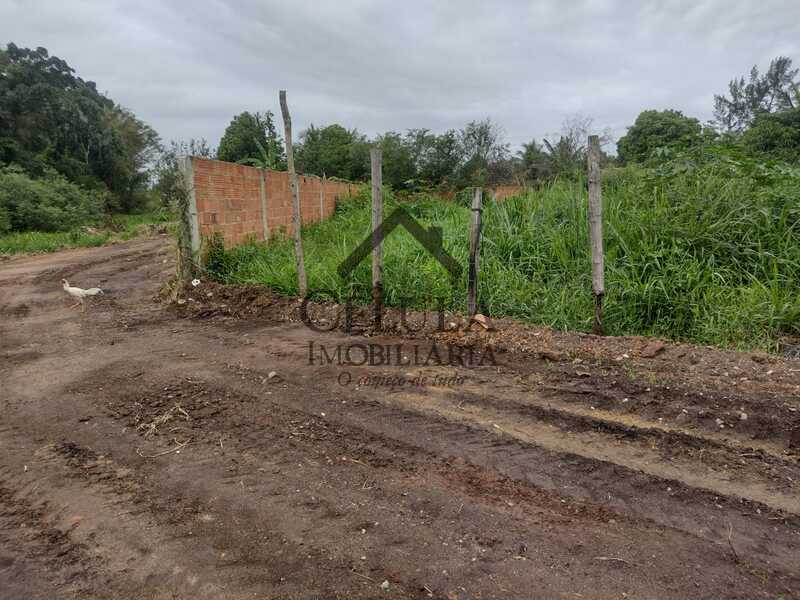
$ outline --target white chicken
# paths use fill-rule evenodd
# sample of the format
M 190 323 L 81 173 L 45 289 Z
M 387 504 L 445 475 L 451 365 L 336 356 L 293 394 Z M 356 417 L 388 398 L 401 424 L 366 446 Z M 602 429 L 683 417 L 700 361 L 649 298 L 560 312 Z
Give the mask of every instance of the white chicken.
M 102 295 L 104 294 L 103 290 L 97 287 L 85 289 L 70 286 L 68 281 L 66 279 L 62 279 L 62 286 L 65 292 L 78 300 L 74 305 L 70 306 L 71 309 L 79 305 L 85 310 L 84 298 L 91 296 Z

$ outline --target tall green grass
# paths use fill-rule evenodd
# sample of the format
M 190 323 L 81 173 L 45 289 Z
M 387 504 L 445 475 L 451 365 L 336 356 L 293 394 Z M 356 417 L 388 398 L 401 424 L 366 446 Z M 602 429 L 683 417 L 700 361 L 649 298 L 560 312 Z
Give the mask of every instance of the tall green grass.
M 109 240 L 110 233 L 93 234 L 77 230 L 70 232 L 18 232 L 0 235 L 0 255 L 29 254 L 36 254 L 53 252 L 64 248 L 101 246 Z
M 661 336 L 729 347 L 773 347 L 780 337 L 800 335 L 800 173 L 782 167 L 752 164 L 723 155 L 679 160 L 658 171 L 633 168 L 610 169 L 603 180 L 606 259 L 605 325 L 608 333 Z M 593 311 L 585 181 L 557 181 L 526 196 L 485 205 L 479 292 L 482 312 L 495 316 L 507 316 L 560 329 L 590 330 Z M 449 308 L 465 311 L 469 211 L 465 206 L 422 197 L 402 205 L 424 224 L 442 227 L 445 247 L 464 267 L 460 279 L 452 283 L 444 270 L 403 230 L 396 230 L 384 244 L 384 283 L 386 303 L 431 308 L 440 300 Z M 331 220 L 304 227 L 304 246 L 309 283 L 316 296 L 344 301 L 351 288 L 357 302 L 370 303 L 370 268 L 368 259 L 357 268 L 349 282 L 341 281 L 336 267 L 369 233 L 371 220 L 367 189 L 340 206 Z M 291 241 L 280 238 L 267 244 L 250 244 L 227 251 L 213 249 L 207 266 L 214 276 L 227 282 L 263 284 L 287 294 L 298 293 Z M 385 215 L 397 204 L 388 191 Z
M 110 225 L 99 229 L 95 229 L 84 227 L 65 232 L 40 232 L 36 231 L 8 233 L 0 236 L 0 256 L 8 256 L 18 254 L 37 254 L 53 252 L 67 248 L 99 246 L 114 241 L 124 241 L 140 235 L 148 225 L 170 221 L 172 217 L 167 213 L 151 213 L 124 215 L 115 215 Z

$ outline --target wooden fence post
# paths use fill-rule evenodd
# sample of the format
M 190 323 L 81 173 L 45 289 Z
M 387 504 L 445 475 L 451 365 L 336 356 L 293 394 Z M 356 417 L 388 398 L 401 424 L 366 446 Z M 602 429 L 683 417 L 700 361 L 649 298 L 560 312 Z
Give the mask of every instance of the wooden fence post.
M 590 135 L 588 141 L 588 178 L 589 218 L 592 264 L 592 284 L 595 302 L 593 332 L 598 335 L 603 335 L 602 307 L 604 294 L 604 268 L 601 183 L 599 138 L 595 135 Z
M 296 266 L 298 274 L 299 295 L 304 298 L 307 293 L 307 282 L 304 263 L 301 228 L 301 211 L 299 190 L 297 176 L 294 165 L 291 124 L 291 120 L 286 99 L 286 91 L 282 89 L 279 93 L 279 98 L 285 131 L 285 141 L 287 157 L 287 163 L 293 200 L 293 224 Z
M 324 220 L 325 216 L 325 189 L 326 177 L 324 171 L 320 183 L 320 222 Z
M 468 308 L 469 316 L 472 317 L 477 313 L 477 294 L 480 251 L 482 188 L 478 187 L 474 190 L 472 202 L 472 215 L 470 237 L 469 262 L 468 287 Z
M 381 329 L 382 313 L 382 210 L 383 205 L 382 188 L 382 156 L 380 148 L 374 147 L 370 150 L 371 168 L 372 228 L 372 274 L 373 314 L 374 328 Z

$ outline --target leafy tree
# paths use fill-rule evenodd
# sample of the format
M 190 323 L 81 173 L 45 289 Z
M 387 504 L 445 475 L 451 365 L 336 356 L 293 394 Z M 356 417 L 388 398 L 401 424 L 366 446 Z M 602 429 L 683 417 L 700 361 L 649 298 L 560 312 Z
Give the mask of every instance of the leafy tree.
M 95 83 L 81 79 L 65 61 L 49 54 L 46 48 L 27 49 L 10 43 L 0 53 L 0 164 L 17 164 L 32 176 L 41 177 L 53 168 L 70 180 L 90 189 L 109 189 L 117 198 L 120 206 L 131 210 L 147 183 L 146 170 L 158 147 L 158 135 L 132 114 L 98 92 Z
M 522 181 L 546 180 L 561 177 L 574 177 L 585 171 L 586 163 L 588 137 L 593 128 L 593 120 L 586 116 L 574 115 L 563 122 L 558 140 L 543 139 L 541 145 L 535 140 L 523 145 L 522 151 L 518 153 L 517 176 Z M 601 148 L 611 140 L 611 134 L 606 130 L 600 137 Z M 600 159 L 608 161 L 607 155 L 603 154 Z
M 364 178 L 369 172 L 369 144 L 365 137 L 356 130 L 348 130 L 338 124 L 334 124 L 321 128 L 312 125 L 301 134 L 296 157 L 299 171 L 308 174 L 325 175 L 351 180 Z
M 464 160 L 464 149 L 459 131 L 451 129 L 439 135 L 434 134 L 425 129 L 409 130 L 408 135 L 413 154 L 418 178 L 431 184 L 446 188 L 455 187 L 458 172 Z
M 500 159 L 490 162 L 487 168 L 487 184 L 491 186 L 510 184 L 524 185 L 525 181 L 519 176 L 520 166 L 519 158 L 508 155 Z
M 538 143 L 535 139 L 528 143 L 524 143 L 521 151 L 518 152 L 519 166 L 518 177 L 523 180 L 531 182 L 548 178 L 551 174 L 547 159 L 547 153 L 543 144 Z
M 168 147 L 162 149 L 161 153 L 152 170 L 153 190 L 160 199 L 164 208 L 175 210 L 182 188 L 178 164 L 178 157 L 183 156 L 189 156 L 205 158 L 212 158 L 216 153 L 208 144 L 206 140 L 202 138 L 198 140 L 192 139 L 188 142 L 171 141 Z
M 671 150 L 682 150 L 698 144 L 702 141 L 703 128 L 697 119 L 685 116 L 680 111 L 674 110 L 657 111 L 653 110 L 646 110 L 639 114 L 633 126 L 629 128 L 627 134 L 620 138 L 617 144 L 618 155 L 625 162 L 646 162 L 657 149 L 664 148 Z
M 147 187 L 150 177 L 148 170 L 157 158 L 160 151 L 160 139 L 156 132 L 128 110 L 116 105 L 105 110 L 102 119 L 107 147 L 114 147 L 116 151 L 109 160 L 105 161 L 105 165 L 100 175 L 110 190 L 115 190 L 119 200 L 119 207 L 125 212 L 130 212 L 139 208 L 143 203 L 143 195 Z
M 0 136 L 3 140 L 4 153 L 1 160 L 6 163 L 17 162 L 28 170 L 41 174 L 47 164 L 44 153 L 51 159 L 75 159 L 86 171 L 90 169 L 93 149 L 98 147 L 96 141 L 100 133 L 99 121 L 103 110 L 112 103 L 97 93 L 94 84 L 75 77 L 73 69 L 60 59 L 50 56 L 45 48 L 29 49 L 10 43 L 0 54 L 0 67 L 3 75 L 0 82 Z
M 488 118 L 481 121 L 470 121 L 461 132 L 461 140 L 464 156 L 464 162 L 461 168 L 460 182 L 463 187 L 475 185 L 482 185 L 498 183 L 491 180 L 492 164 L 507 160 L 509 152 L 509 145 L 503 142 L 504 132 L 500 126 Z
M 371 170 L 370 151 L 371 143 L 365 135 L 359 134 L 354 130 L 355 135 L 353 142 L 350 146 L 349 150 L 350 168 L 350 174 L 349 179 L 354 181 L 365 180 L 370 176 Z
M 217 158 L 223 161 L 258 165 L 274 169 L 286 169 L 286 164 L 285 152 L 282 139 L 278 134 L 274 121 L 274 116 L 271 111 L 251 113 L 246 111 L 234 117 L 226 129 L 220 141 L 217 152 Z
M 399 189 L 434 187 L 444 190 L 457 190 L 476 185 L 492 186 L 507 183 L 522 183 L 583 172 L 585 168 L 587 137 L 592 125 L 591 119 L 576 116 L 563 122 L 561 134 L 557 140 L 532 141 L 516 156 L 511 156 L 501 127 L 489 119 L 469 122 L 462 130 L 451 129 L 438 135 L 425 128 L 407 130 L 405 134 L 387 132 L 370 140 L 355 130 L 348 130 L 337 124 L 324 127 L 311 126 L 301 134 L 297 150 L 298 169 L 304 173 L 333 176 L 355 180 L 369 178 L 369 148 L 374 144 L 380 145 L 383 153 L 384 181 Z M 607 144 L 611 136 L 606 131 L 600 141 Z
M 583 171 L 585 167 L 586 157 L 586 142 L 579 141 L 569 136 L 561 135 L 557 141 L 552 142 L 544 138 L 543 142 L 546 150 L 545 155 L 545 172 L 548 177 L 565 176 L 573 176 L 577 173 Z
M 742 136 L 742 143 L 746 149 L 755 154 L 760 154 L 794 164 L 800 163 L 800 107 L 776 113 L 761 113 L 756 116 L 752 125 Z
M 466 160 L 470 162 L 474 157 L 484 163 L 503 158 L 508 155 L 508 144 L 503 142 L 504 130 L 497 124 L 488 118 L 481 121 L 470 121 L 461 132 L 461 136 Z
M 416 175 L 416 167 L 413 152 L 412 139 L 395 132 L 388 132 L 376 138 L 375 142 L 382 152 L 383 161 L 383 180 L 397 190 L 409 187 Z
M 760 74 L 757 66 L 753 66 L 746 81 L 744 76 L 730 81 L 729 86 L 730 97 L 723 95 L 715 95 L 715 118 L 718 125 L 723 131 L 741 133 L 749 127 L 760 113 L 778 112 L 798 107 L 798 84 L 795 80 L 800 69 L 792 68 L 792 61 L 789 57 L 780 56 L 772 60 L 766 73 Z

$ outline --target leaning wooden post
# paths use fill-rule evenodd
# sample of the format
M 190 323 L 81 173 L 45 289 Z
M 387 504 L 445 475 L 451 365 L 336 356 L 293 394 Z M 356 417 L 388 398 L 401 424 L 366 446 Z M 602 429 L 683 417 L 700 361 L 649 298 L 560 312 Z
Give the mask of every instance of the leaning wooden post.
M 600 170 L 600 148 L 598 135 L 590 135 L 588 141 L 588 183 L 590 236 L 592 260 L 592 284 L 595 303 L 593 332 L 603 336 L 602 308 L 604 292 L 604 265 L 603 242 L 602 213 L 601 175 Z
M 373 316 L 374 328 L 381 329 L 382 313 L 382 239 L 383 235 L 382 228 L 382 209 L 383 205 L 382 190 L 382 156 L 380 148 L 374 147 L 370 150 L 371 166 L 371 178 L 372 218 L 372 274 Z
M 285 130 L 285 139 L 287 158 L 287 165 L 290 181 L 293 201 L 292 205 L 293 211 L 292 218 L 294 233 L 295 256 L 298 275 L 299 293 L 301 297 L 305 297 L 307 293 L 307 282 L 304 263 L 301 228 L 301 212 L 299 190 L 297 176 L 294 165 L 291 126 L 291 120 L 286 99 L 286 91 L 282 90 L 278 93 Z
M 468 285 L 468 308 L 469 316 L 472 317 L 477 313 L 477 292 L 480 250 L 482 198 L 482 188 L 478 187 L 474 190 L 472 202 L 472 215 L 470 237 L 469 262 Z

